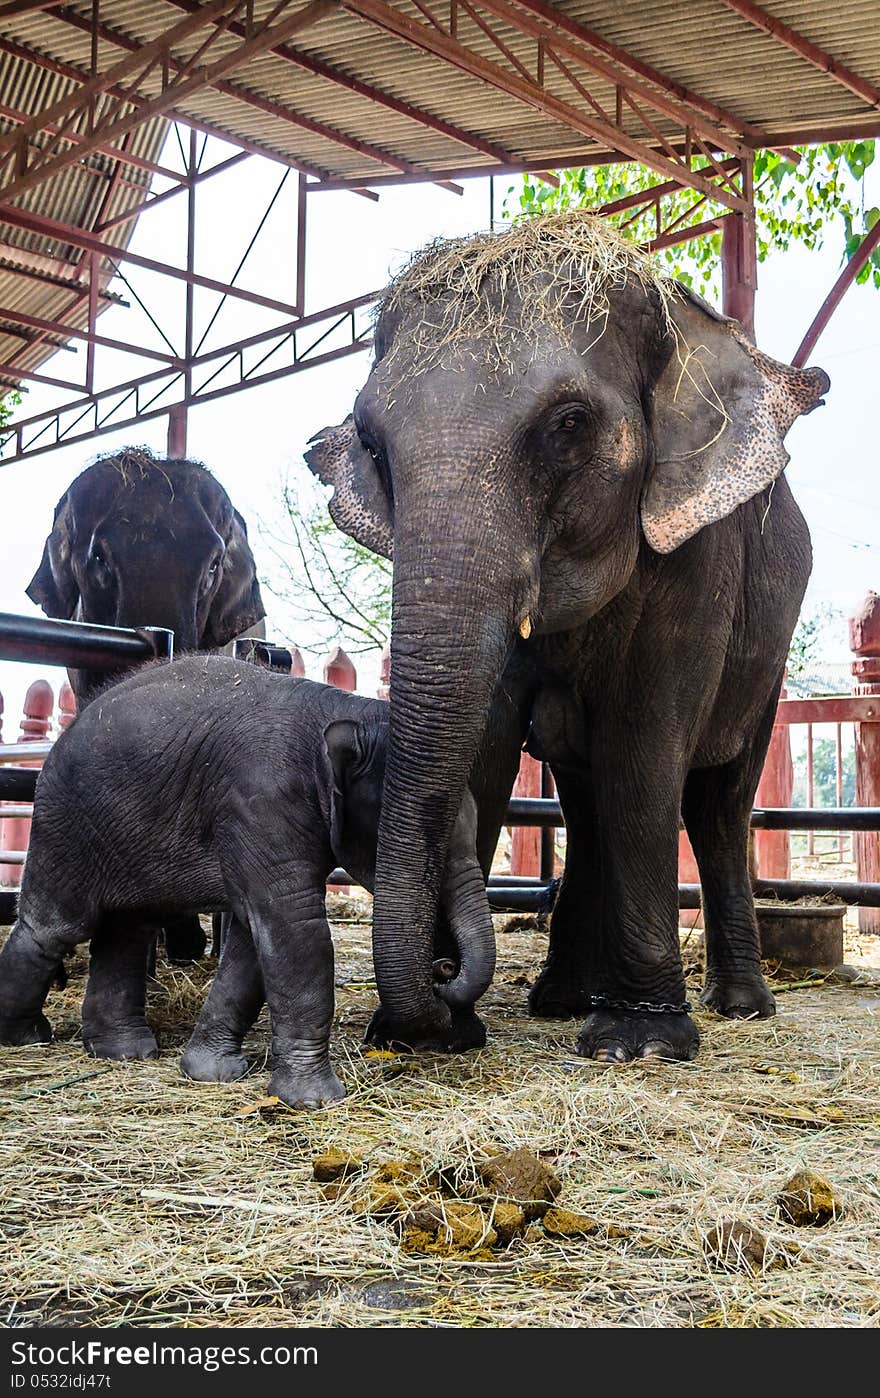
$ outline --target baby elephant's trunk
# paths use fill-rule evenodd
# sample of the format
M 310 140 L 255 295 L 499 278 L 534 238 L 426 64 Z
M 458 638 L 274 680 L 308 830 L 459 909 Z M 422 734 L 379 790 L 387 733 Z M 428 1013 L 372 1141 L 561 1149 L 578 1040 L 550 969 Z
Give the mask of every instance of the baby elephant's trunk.
M 448 980 L 449 971 L 455 969 L 444 960 L 435 964 L 436 992 L 450 1007 L 469 1008 L 483 994 L 490 984 L 494 973 L 496 954 L 494 931 L 481 869 L 475 859 L 457 860 L 453 851 L 450 858 L 442 902 L 458 951 L 460 964 L 457 974 Z

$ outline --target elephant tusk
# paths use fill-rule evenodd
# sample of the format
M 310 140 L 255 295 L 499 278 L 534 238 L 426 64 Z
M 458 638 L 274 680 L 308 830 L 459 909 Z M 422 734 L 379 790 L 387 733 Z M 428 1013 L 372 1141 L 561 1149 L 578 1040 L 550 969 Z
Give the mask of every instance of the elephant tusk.
M 527 614 L 520 624 L 518 629 L 521 637 L 525 640 L 529 639 L 532 630 L 530 618 Z

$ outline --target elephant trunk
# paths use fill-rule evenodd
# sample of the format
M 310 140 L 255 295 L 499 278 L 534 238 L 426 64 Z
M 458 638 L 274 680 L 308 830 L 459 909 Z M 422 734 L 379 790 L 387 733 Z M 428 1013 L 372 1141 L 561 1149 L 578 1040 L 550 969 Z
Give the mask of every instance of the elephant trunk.
M 504 527 L 500 509 L 495 524 L 486 517 L 486 498 L 454 498 L 454 515 L 448 500 L 440 503 L 440 484 L 433 499 L 398 501 L 392 619 L 390 728 L 377 857 L 373 941 L 378 990 L 390 1022 L 412 1043 L 436 1041 L 451 1022 L 447 1001 L 460 1002 L 488 984 L 494 953 L 490 954 L 491 924 L 483 888 L 478 891 L 484 911 L 476 914 L 478 892 L 473 879 L 456 913 L 463 954 L 462 971 L 442 998 L 432 975 L 434 935 L 450 839 L 498 679 L 502 673 L 527 596 L 529 569 L 515 564 L 525 556 L 510 544 L 511 526 Z
M 451 1007 L 469 1008 L 482 995 L 491 983 L 495 968 L 496 952 L 494 931 L 482 872 L 475 858 L 455 865 L 450 858 L 443 898 L 443 909 L 447 916 L 459 955 L 459 969 L 452 979 L 438 988 L 438 994 Z

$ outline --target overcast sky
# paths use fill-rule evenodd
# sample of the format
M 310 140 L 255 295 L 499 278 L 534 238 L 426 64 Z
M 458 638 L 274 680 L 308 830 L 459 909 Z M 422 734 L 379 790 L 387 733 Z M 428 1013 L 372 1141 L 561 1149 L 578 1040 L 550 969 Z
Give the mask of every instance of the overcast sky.
M 826 601 L 849 612 L 872 586 L 880 591 L 880 489 L 878 485 L 878 398 L 880 394 L 880 293 L 869 286 L 852 288 L 811 358 L 832 376 L 827 406 L 795 424 L 786 441 L 792 457 L 788 476 L 812 530 L 815 560 L 807 605 Z M 301 459 L 305 442 L 317 429 L 344 418 L 368 371 L 368 355 L 362 354 L 191 410 L 187 453 L 205 462 L 222 482 L 251 527 L 255 553 L 259 553 L 259 521 L 279 518 L 279 482 L 288 471 L 307 473 Z M 377 204 L 353 194 L 320 194 L 310 198 L 308 312 L 378 287 L 405 256 L 433 238 L 489 226 L 489 181 L 466 181 L 462 198 L 428 185 L 384 191 Z M 5 549 L 0 566 L 0 611 L 35 612 L 23 592 L 40 559 L 56 502 L 75 475 L 97 455 L 137 442 L 165 451 L 166 419 L 0 467 L 0 493 Z M 256 156 L 199 188 L 196 268 L 222 279 L 232 274 L 284 170 Z M 756 336 L 763 350 L 788 360 L 839 271 L 840 243 L 834 234 L 821 254 L 792 251 L 761 264 Z M 241 276 L 242 287 L 293 300 L 295 266 L 294 220 L 296 178 L 290 174 Z M 183 264 L 185 195 L 140 218 L 131 248 L 179 265 Z M 175 345 L 182 341 L 184 285 L 130 266 L 124 272 Z M 272 313 L 227 300 L 204 345 L 211 349 L 278 322 Z M 58 687 L 64 674 L 0 661 L 0 687 L 6 699 L 5 741 L 13 740 L 25 687 L 40 672 Z M 101 334 L 163 345 L 134 303 L 130 311 L 112 307 L 99 321 Z M 140 368 L 131 358 L 97 350 L 98 385 L 133 376 Z M 40 368 L 48 374 L 73 378 L 82 373 L 81 354 L 60 353 Z M 25 405 L 28 415 L 57 401 L 59 391 L 32 384 Z M 196 321 L 204 329 L 219 300 L 213 293 L 196 292 Z M 880 205 L 880 170 L 872 169 L 866 182 L 865 202 Z M 372 692 L 376 678 L 376 658 L 360 663 L 364 691 Z M 839 627 L 828 646 L 838 660 L 846 659 L 845 632 Z M 206 166 L 230 152 L 219 143 L 209 143 Z M 496 205 L 500 205 L 508 182 L 496 181 Z M 278 631 L 269 596 L 269 635 Z M 162 161 L 174 158 L 170 143 Z

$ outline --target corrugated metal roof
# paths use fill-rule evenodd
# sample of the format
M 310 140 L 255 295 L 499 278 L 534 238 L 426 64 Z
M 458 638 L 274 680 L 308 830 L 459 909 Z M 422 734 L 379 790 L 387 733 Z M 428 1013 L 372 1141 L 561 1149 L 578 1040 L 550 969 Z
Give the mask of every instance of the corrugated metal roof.
M 364 182 L 401 173 L 485 169 L 505 153 L 513 163 L 536 169 L 609 153 L 603 144 L 565 122 L 369 21 L 342 2 L 312 25 L 226 74 L 220 82 L 179 98 L 176 111 L 329 179 Z M 787 144 L 820 131 L 872 134 L 880 130 L 879 108 L 754 25 L 722 0 L 561 0 L 543 10 L 575 21 L 680 86 Z M 7 112 L 35 114 L 75 89 L 92 64 L 91 0 L 8 17 L 0 41 L 0 134 L 16 129 Z M 880 90 L 880 27 L 877 0 L 838 0 L 822 7 L 811 0 L 772 0 L 762 9 Z M 96 69 L 101 73 L 155 40 L 199 9 L 199 0 L 100 0 Z M 514 21 L 529 11 L 528 0 L 515 0 L 505 19 L 487 14 L 476 1 L 456 6 L 457 37 L 471 54 L 515 76 L 518 64 L 535 76 L 538 46 Z M 112 155 L 96 153 L 20 198 L 23 206 L 85 228 L 93 226 L 115 167 Z M 3 271 L 0 246 L 0 301 L 48 318 L 62 311 L 68 292 Z M 393 0 L 395 11 L 434 33 L 450 28 L 450 0 Z M 60 274 L 78 277 L 78 254 L 34 235 L 8 230 L 2 241 L 57 261 Z M 591 115 L 596 112 L 550 60 L 543 68 L 544 92 Z M 148 172 L 130 168 L 115 187 L 110 214 L 135 206 L 150 182 Z M 155 161 L 162 146 L 167 121 L 157 116 L 136 129 L 129 140 L 132 152 Z M 243 43 L 243 6 L 211 44 L 203 61 L 211 65 Z M 577 69 L 577 76 L 602 111 L 615 112 L 615 81 Z M 277 0 L 253 0 L 250 23 L 279 22 L 305 8 L 305 0 L 279 7 Z M 45 346 L 29 347 L 0 331 L 0 361 L 17 352 L 19 363 L 32 368 L 43 357 Z M 212 27 L 203 27 L 174 44 L 172 68 L 194 56 Z M 655 138 L 679 138 L 682 128 L 674 116 L 650 110 Z M 621 127 L 630 137 L 646 139 L 640 115 L 623 102 Z M 147 98 L 160 92 L 160 64 L 141 81 L 138 91 Z M 501 50 L 474 17 L 484 18 L 504 46 Z M 113 99 L 101 96 L 95 104 L 98 119 Z M 71 129 L 85 132 L 85 115 Z M 125 225 L 113 237 L 124 241 Z

